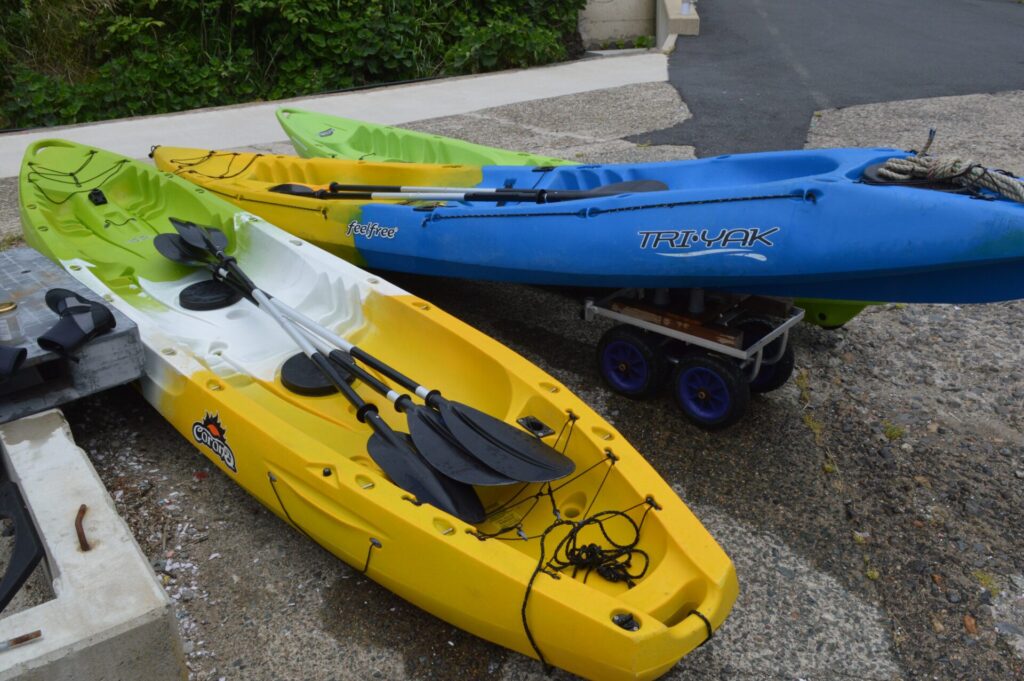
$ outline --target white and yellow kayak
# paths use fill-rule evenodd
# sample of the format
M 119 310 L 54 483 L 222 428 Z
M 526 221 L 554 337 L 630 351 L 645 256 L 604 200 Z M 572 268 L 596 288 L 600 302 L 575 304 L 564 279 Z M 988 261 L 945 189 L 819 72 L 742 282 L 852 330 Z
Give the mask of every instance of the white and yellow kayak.
M 403 598 L 478 636 L 591 679 L 652 679 L 664 673 L 722 624 L 738 594 L 735 571 L 728 557 L 673 491 L 620 434 L 556 380 L 505 347 L 427 303 L 173 175 L 111 153 L 56 139 L 31 144 L 21 170 L 20 197 L 25 239 L 137 324 L 146 350 L 143 395 L 196 448 L 286 522 Z M 575 463 L 575 472 L 557 481 L 474 487 L 487 516 L 472 525 L 415 498 L 385 475 L 368 453 L 369 428 L 357 419 L 356 409 L 338 394 L 302 395 L 284 386 L 281 366 L 298 351 L 291 337 L 247 299 L 182 303 L 182 292 L 211 276 L 161 257 L 152 246 L 155 235 L 172 231 L 170 217 L 215 227 L 228 235 L 228 251 L 258 285 L 286 304 L 418 380 L 511 425 L 527 416 L 549 426 L 550 435 L 533 423 L 535 434 Z M 618 562 L 599 569 L 569 558 L 567 539 L 622 554 Z M 404 428 L 399 415 L 358 380 L 352 386 L 396 429 Z

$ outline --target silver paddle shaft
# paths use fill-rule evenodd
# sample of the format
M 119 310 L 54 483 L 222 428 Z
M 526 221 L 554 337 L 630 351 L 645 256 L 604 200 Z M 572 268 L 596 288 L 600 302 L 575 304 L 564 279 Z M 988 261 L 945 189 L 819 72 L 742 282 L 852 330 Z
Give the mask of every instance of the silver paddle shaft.
M 334 347 L 328 340 L 320 338 L 318 334 L 293 320 L 287 320 L 286 323 L 293 329 L 306 336 L 306 340 L 314 346 L 319 353 L 328 358 Z M 286 307 L 275 299 L 269 299 L 270 306 L 274 308 L 275 313 L 288 317 L 284 311 Z M 402 394 L 392 389 L 388 389 L 384 396 L 393 404 L 397 402 L 402 396 Z
M 293 308 L 275 300 L 274 302 L 278 311 L 285 316 L 304 327 L 308 331 L 318 336 L 323 340 L 330 343 L 346 352 L 351 352 L 356 346 L 321 325 Z M 421 399 L 426 400 L 432 391 L 424 386 L 417 384 L 414 390 L 415 394 Z

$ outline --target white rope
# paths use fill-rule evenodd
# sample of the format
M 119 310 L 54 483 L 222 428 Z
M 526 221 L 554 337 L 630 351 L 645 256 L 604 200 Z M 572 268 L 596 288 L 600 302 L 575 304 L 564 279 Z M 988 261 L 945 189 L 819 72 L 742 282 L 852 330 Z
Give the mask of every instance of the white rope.
M 953 157 L 935 157 L 922 153 L 913 157 L 889 159 L 877 172 L 881 177 L 897 182 L 920 178 L 936 181 L 949 181 L 970 188 L 986 188 L 1011 200 L 1024 203 L 1024 181 L 1003 172 L 990 169 L 974 162 Z

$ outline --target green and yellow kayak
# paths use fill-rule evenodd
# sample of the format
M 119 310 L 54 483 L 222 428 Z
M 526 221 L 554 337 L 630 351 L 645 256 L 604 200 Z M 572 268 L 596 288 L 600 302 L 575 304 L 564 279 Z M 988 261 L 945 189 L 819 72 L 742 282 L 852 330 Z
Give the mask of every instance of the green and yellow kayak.
M 404 162 L 422 164 L 505 165 L 527 165 L 546 166 L 575 165 L 572 161 L 474 144 L 462 140 L 292 108 L 282 108 L 277 111 L 277 117 L 299 155 L 306 158 L 331 158 L 385 162 Z M 858 314 L 870 303 L 814 298 L 800 298 L 796 302 L 805 312 L 804 321 L 826 328 L 839 328 Z M 422 185 L 440 185 L 449 180 L 439 168 L 435 179 L 423 169 L 416 175 Z M 406 184 L 395 180 L 380 178 L 380 184 Z
M 568 165 L 573 162 L 545 156 L 496 148 L 447 137 L 291 108 L 280 108 L 276 113 L 278 120 L 300 156 L 308 158 L 322 157 L 389 162 L 411 162 L 441 164 L 491 165 Z
M 728 615 L 738 592 L 735 570 L 725 553 L 675 493 L 623 437 L 562 384 L 514 352 L 426 302 L 216 197 L 213 193 L 144 163 L 66 141 L 42 140 L 29 146 L 20 176 L 21 213 L 26 240 L 137 324 L 146 351 L 143 396 L 199 451 L 279 517 L 393 592 L 456 626 L 501 645 L 592 679 L 654 679 L 707 639 Z M 297 351 L 291 339 L 263 312 L 244 299 L 215 309 L 195 310 L 182 305 L 182 291 L 210 276 L 159 256 L 153 237 L 172 230 L 170 218 L 216 227 L 227 235 L 227 250 L 256 283 L 288 305 L 405 373 L 511 425 L 532 416 L 533 433 L 575 462 L 575 473 L 555 482 L 475 487 L 487 517 L 472 525 L 417 499 L 382 473 L 368 452 L 369 429 L 340 394 L 304 395 L 289 389 L 281 378 L 283 364 Z M 609 549 L 612 540 L 626 548 L 618 564 L 601 571 L 565 564 L 568 537 Z M 397 414 L 358 380 L 353 386 L 396 429 L 404 428 Z

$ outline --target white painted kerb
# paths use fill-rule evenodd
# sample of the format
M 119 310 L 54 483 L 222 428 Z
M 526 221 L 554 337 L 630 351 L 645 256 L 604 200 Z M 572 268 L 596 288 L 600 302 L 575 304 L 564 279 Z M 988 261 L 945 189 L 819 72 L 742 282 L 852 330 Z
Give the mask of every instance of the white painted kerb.
M 118 515 L 110 497 L 84 452 L 76 446 L 60 410 L 51 410 L 0 426 L 0 441 L 13 479 L 20 487 L 47 552 L 47 559 L 53 579 L 54 599 L 0 619 L 0 641 L 40 629 L 41 639 L 0 653 L 0 679 L 64 681 L 74 679 L 144 679 L 159 681 L 184 678 L 181 643 L 170 601 L 157 582 L 150 566 L 123 520 Z M 80 504 L 89 506 L 82 525 L 92 550 L 84 552 L 79 548 L 74 522 Z
M 143 158 L 154 144 L 219 149 L 241 147 L 288 139 L 277 123 L 274 112 L 283 105 L 385 124 L 394 124 L 465 113 L 487 108 L 639 83 L 667 81 L 667 56 L 653 52 L 621 56 L 592 58 L 546 67 L 436 80 L 423 83 L 384 87 L 353 92 L 265 103 L 232 106 L 74 126 L 67 126 L 0 135 L 0 178 L 17 175 L 25 148 L 38 139 L 57 137 L 101 148 L 135 158 Z

